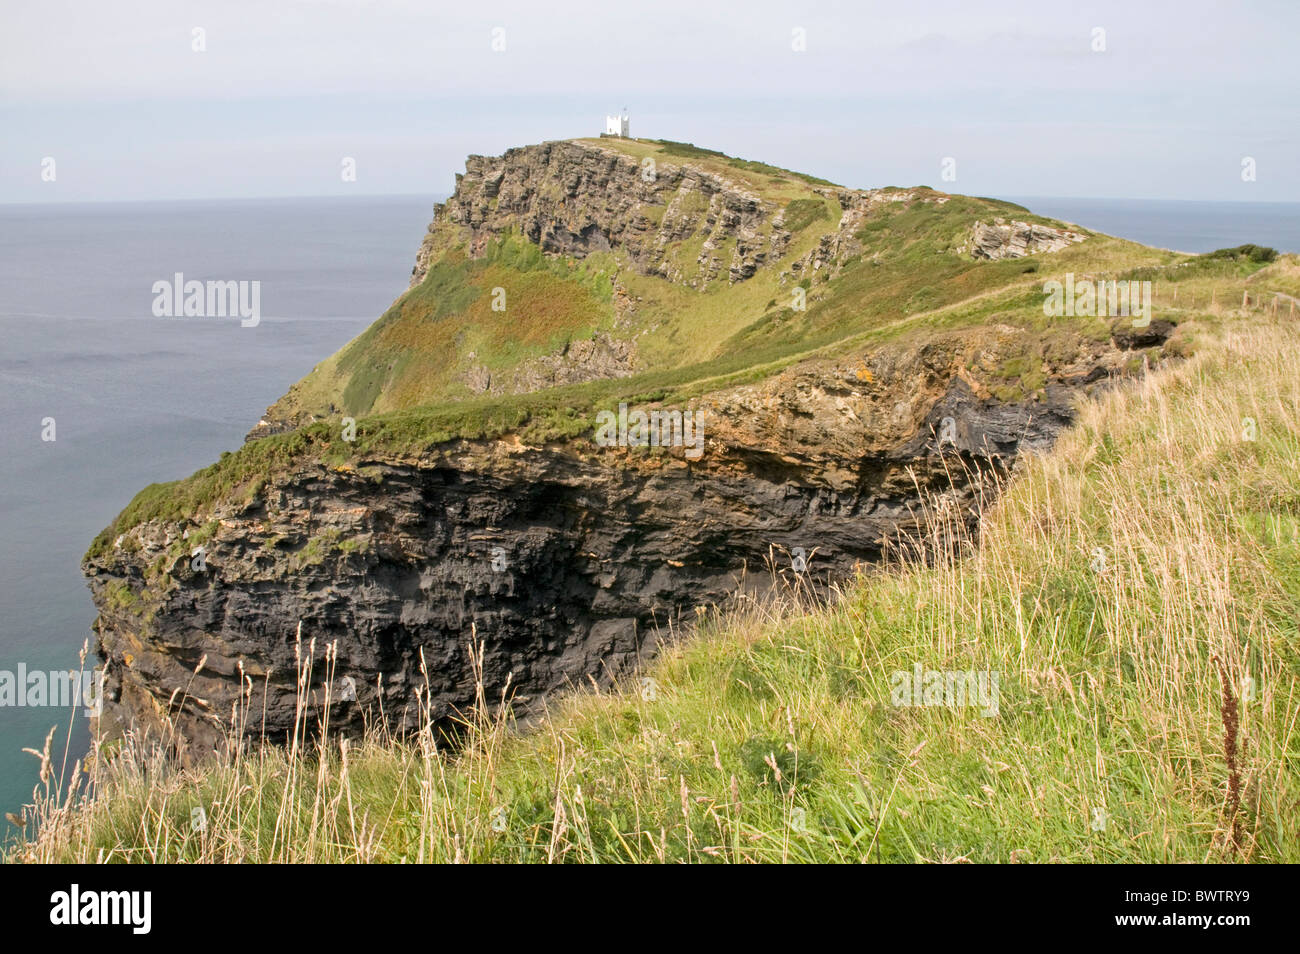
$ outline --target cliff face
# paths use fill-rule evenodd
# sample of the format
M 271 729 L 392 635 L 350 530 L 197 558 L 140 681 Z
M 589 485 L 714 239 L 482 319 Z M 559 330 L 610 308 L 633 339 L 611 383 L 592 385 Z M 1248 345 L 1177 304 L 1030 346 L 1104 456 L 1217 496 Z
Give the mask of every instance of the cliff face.
M 1026 447 L 1044 447 L 1070 419 L 1073 396 L 1125 367 L 1125 348 L 1157 346 L 1172 328 L 1155 322 L 1142 340 L 1100 327 L 1040 329 L 1042 310 L 1020 267 L 995 260 L 1068 248 L 1083 237 L 1038 221 L 984 228 L 973 217 L 1006 205 L 919 189 L 852 190 L 682 144 L 622 141 L 617 148 L 586 142 L 547 143 L 471 159 L 421 245 L 410 290 L 370 329 L 289 390 L 232 458 L 172 488 L 148 488 L 97 542 L 84 565 L 98 609 L 98 648 L 107 672 L 107 729 L 133 724 L 203 752 L 223 736 L 241 699 L 247 736 L 280 740 L 291 734 L 300 690 L 315 709 L 331 694 L 331 725 L 351 731 L 382 715 L 395 729 L 415 724 L 421 699 L 443 720 L 475 702 L 476 665 L 490 701 L 509 696 L 526 713 L 553 691 L 622 677 L 704 606 L 783 577 L 825 585 L 879 559 L 899 536 L 920 531 L 930 498 L 972 521 L 991 484 Z M 643 410 L 700 414 L 701 448 L 604 446 L 595 440 L 600 396 L 619 393 Z M 560 386 L 537 401 L 542 431 L 530 431 L 532 405 L 474 406 L 471 396 Z M 342 414 L 393 438 L 337 453 Z M 908 339 L 889 330 L 944 307 L 951 311 Z M 639 347 L 657 356 L 654 377 L 638 378 Z M 1133 256 L 1111 243 L 1096 252 L 1128 266 Z M 582 387 L 626 379 L 626 389 Z M 686 346 L 701 364 L 682 366 Z
M 683 279 L 666 254 L 672 243 L 701 237 L 700 275 L 685 282 L 695 288 L 721 277 L 732 283 L 748 278 L 767 260 L 781 256 L 791 234 L 772 223 L 778 207 L 728 178 L 685 165 L 656 160 L 650 166 L 629 155 L 578 142 L 561 141 L 507 150 L 501 157 L 469 156 L 464 174 L 457 174 L 454 195 L 435 209 L 434 221 L 417 257 L 410 285 L 420 284 L 447 231 L 442 225 L 471 230 L 470 255 L 480 251 L 488 237 L 499 237 L 512 227 L 545 252 L 581 257 L 617 247 L 624 250 L 631 266 L 644 274 L 657 274 L 676 282 Z
M 763 266 L 783 258 L 801 224 L 798 215 L 727 176 L 651 156 L 643 159 L 583 142 L 563 141 L 510 149 L 498 157 L 470 156 L 449 200 L 435 207 L 435 214 L 412 271 L 411 288 L 423 281 L 430 264 L 450 241 L 468 235 L 470 256 L 480 254 L 486 242 L 515 229 L 545 252 L 579 257 L 620 248 L 633 268 L 699 289 L 722 277 L 733 284 L 750 278 Z M 790 264 L 783 277 L 801 278 L 826 265 L 840 266 L 863 251 L 856 232 L 880 206 L 904 206 L 916 202 L 944 205 L 950 197 L 927 189 L 848 189 L 827 185 L 806 190 L 839 208 L 837 227 L 823 235 L 815 248 Z M 1081 232 L 1035 223 L 999 219 L 991 224 L 975 223 L 969 238 L 957 251 L 977 259 L 997 260 L 1058 251 L 1086 238 Z M 695 270 L 688 275 L 668 253 L 675 244 L 692 239 L 702 240 Z
M 876 320 L 949 304 L 986 290 L 1002 258 L 1059 252 L 1083 237 L 1008 203 L 945 194 L 928 188 L 853 190 L 756 162 L 734 159 L 686 144 L 628 140 L 572 140 L 520 147 L 495 157 L 471 156 L 449 199 L 438 207 L 416 256 L 411 285 L 372 327 L 290 387 L 248 436 L 260 438 L 338 416 L 364 416 L 486 395 L 508 395 L 670 369 L 735 352 L 737 343 L 753 348 L 804 337 L 830 338 L 829 322 L 848 335 L 848 318 L 863 305 Z M 1002 234 L 977 224 L 1023 213 Z
M 427 686 L 434 716 L 445 719 L 474 701 L 473 639 L 483 644 L 482 673 L 489 700 L 509 695 L 525 713 L 549 692 L 623 676 L 701 606 L 724 602 L 744 586 L 770 586 L 773 570 L 792 582 L 801 547 L 811 580 L 843 579 L 880 557 L 888 539 L 920 528 L 920 495 L 936 494 L 971 520 L 982 499 L 978 475 L 1001 475 L 1025 447 L 1045 447 L 1070 419 L 1071 396 L 1115 368 L 1122 355 L 1101 344 L 1059 369 L 1037 400 L 1005 405 L 988 396 L 967 368 L 996 363 L 1018 334 L 1009 327 L 992 335 L 944 334 L 920 349 L 883 349 L 842 361 L 802 364 L 768 381 L 711 395 L 694 409 L 703 413 L 704 454 L 692 461 L 679 449 L 601 448 L 589 441 L 533 447 L 512 439 L 451 443 L 418 459 L 377 459 L 339 470 L 316 464 L 268 485 L 252 500 L 223 504 L 199 521 L 147 521 L 85 565 L 98 606 L 99 651 L 108 665 L 109 720 L 165 732 L 169 719 L 198 752 L 218 740 L 243 687 L 249 737 L 281 739 L 292 731 L 296 685 L 295 630 L 316 641 L 310 692 L 314 707 L 324 701 L 326 643 L 337 642 L 331 723 L 356 730 L 381 708 L 395 727 L 415 723 L 418 690 Z M 191 554 L 201 539 L 205 566 L 196 571 Z

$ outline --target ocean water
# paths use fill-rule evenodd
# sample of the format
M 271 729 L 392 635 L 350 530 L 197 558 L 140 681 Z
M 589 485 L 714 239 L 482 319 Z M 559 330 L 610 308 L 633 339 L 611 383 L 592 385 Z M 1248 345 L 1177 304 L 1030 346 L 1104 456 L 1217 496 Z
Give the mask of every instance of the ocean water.
M 145 484 L 182 478 L 238 446 L 266 407 L 318 362 L 363 330 L 406 288 L 417 248 L 432 215 L 433 196 L 0 207 L 0 575 L 0 671 L 75 669 L 95 611 L 78 565 L 91 540 Z M 0 810 L 9 812 L 30 799 L 40 763 L 21 748 L 40 748 L 51 727 L 60 726 L 52 749 L 60 762 L 67 725 L 74 726 L 70 764 L 85 748 L 86 722 L 79 709 L 0 706 Z M 171 280 L 177 271 L 188 279 L 260 281 L 262 319 L 254 328 L 232 318 L 154 318 L 152 283 Z M 45 418 L 54 418 L 54 441 L 41 440 Z
M 1195 253 L 1202 253 L 1249 243 L 1272 247 L 1282 252 L 1300 252 L 1300 203 L 1268 202 L 1205 202 L 1162 200 L 1091 199 L 1003 196 L 1036 213 L 1080 225 L 1093 230 L 1162 248 Z
M 267 406 L 317 363 L 365 328 L 405 289 L 418 245 L 431 216 L 432 196 L 0 207 L 0 542 L 0 671 L 74 669 L 95 613 L 78 565 L 92 538 L 148 483 L 181 478 L 236 448 Z M 1300 252 L 1300 204 L 1184 203 L 1029 198 L 1013 199 L 1040 213 L 1158 246 L 1199 252 L 1249 241 Z M 51 727 L 73 725 L 70 762 L 85 748 L 85 719 L 67 709 L 0 706 L 0 809 L 11 811 L 30 798 L 39 763 L 21 748 L 39 748 Z M 261 323 L 248 329 L 232 318 L 154 318 L 152 283 L 171 280 L 177 271 L 192 280 L 261 281 Z M 55 441 L 41 440 L 44 419 L 55 418 Z M 57 762 L 64 749 L 64 727 L 53 743 Z

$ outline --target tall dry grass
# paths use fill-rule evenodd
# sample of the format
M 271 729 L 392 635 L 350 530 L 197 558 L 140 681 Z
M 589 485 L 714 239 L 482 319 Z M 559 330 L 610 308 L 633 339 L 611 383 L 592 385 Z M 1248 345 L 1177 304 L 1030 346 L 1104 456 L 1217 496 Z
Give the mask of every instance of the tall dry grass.
M 379 722 L 359 741 L 332 738 L 326 713 L 308 716 L 309 666 L 302 666 L 302 725 L 287 748 L 235 748 L 207 765 L 186 771 L 132 739 L 110 759 L 101 749 L 72 789 L 38 792 L 10 861 L 373 862 L 416 861 L 1080 861 L 1085 862 L 1296 861 L 1300 783 L 1297 744 L 1300 581 L 1300 342 L 1288 325 L 1257 323 L 1220 332 L 1184 364 L 1157 370 L 1092 400 L 1049 455 L 1022 459 L 1006 490 L 979 520 L 978 549 L 955 499 L 929 501 L 928 558 L 860 577 L 830 606 L 811 606 L 798 581 L 777 598 L 704 613 L 690 637 L 673 645 L 638 680 L 611 691 L 575 691 L 535 727 L 519 732 L 498 700 L 483 699 L 464 716 L 461 748 L 447 748 L 427 717 L 420 733 L 399 739 Z M 1000 678 L 996 717 L 975 706 L 895 705 L 890 679 L 918 664 L 928 671 L 996 672 Z

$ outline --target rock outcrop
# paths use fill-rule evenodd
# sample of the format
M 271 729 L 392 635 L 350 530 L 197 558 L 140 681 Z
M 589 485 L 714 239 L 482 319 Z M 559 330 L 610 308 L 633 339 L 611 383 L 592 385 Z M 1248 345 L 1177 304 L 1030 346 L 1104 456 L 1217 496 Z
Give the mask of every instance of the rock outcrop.
M 865 245 L 860 236 L 860 230 L 866 222 L 885 208 L 917 202 L 940 206 L 948 202 L 949 196 L 926 189 L 910 189 L 888 188 L 865 190 L 825 188 L 814 190 L 818 194 L 835 201 L 842 212 L 836 227 L 822 235 L 813 249 L 792 263 L 782 278 L 796 281 L 816 275 L 824 279 L 836 278 L 847 265 L 863 253 Z
M 799 572 L 805 582 L 843 580 L 923 526 L 931 503 L 973 523 L 991 485 L 1026 447 L 1045 447 L 1070 420 L 1073 397 L 1122 368 L 1147 338 L 1102 343 L 1078 335 L 1027 362 L 1023 330 L 998 324 L 940 332 L 829 358 L 825 349 L 745 386 L 698 381 L 696 404 L 658 411 L 702 413 L 703 446 L 599 447 L 589 434 L 538 445 L 517 436 L 407 444 L 420 450 L 332 458 L 303 452 L 310 435 L 246 451 L 267 466 L 205 498 L 188 518 L 156 517 L 113 532 L 112 545 L 93 547 L 85 565 L 99 613 L 96 645 L 107 672 L 107 728 L 131 724 L 202 753 L 228 732 L 275 741 L 292 735 L 302 691 L 315 710 L 331 695 L 331 726 L 350 732 L 379 717 L 398 730 L 417 724 L 420 706 L 444 722 L 475 701 L 478 678 L 491 701 L 508 698 L 525 714 L 562 687 L 609 683 L 629 672 L 703 607 Z M 413 287 L 441 256 L 483 258 L 491 241 L 514 234 L 545 252 L 580 259 L 617 250 L 596 272 L 612 291 L 612 327 L 574 337 L 556 351 L 509 363 L 466 351 L 455 380 L 473 394 L 509 394 L 632 374 L 638 364 L 633 276 L 653 276 L 721 296 L 765 267 L 770 288 L 835 276 L 860 261 L 888 218 L 922 202 L 928 219 L 952 198 L 928 189 L 850 190 L 800 178 L 799 199 L 789 199 L 793 174 L 752 163 L 645 163 L 617 149 L 586 142 L 553 142 L 470 159 L 417 254 Z M 397 327 L 400 349 L 369 355 L 303 407 L 260 420 L 250 441 L 341 414 L 350 388 L 377 388 L 396 363 L 443 360 L 411 346 L 435 323 L 464 317 L 428 307 Z M 1084 236 L 1042 225 L 1000 221 L 975 227 L 967 253 L 991 260 L 1060 249 Z M 735 293 L 761 322 L 767 290 L 752 282 Z M 1033 394 L 1007 385 L 1008 368 L 1032 366 Z M 740 182 L 774 184 L 765 198 Z M 647 403 L 670 392 L 648 386 Z
M 1035 254 L 1055 252 L 1085 239 L 1085 235 L 1079 232 L 1020 221 L 1007 221 L 1000 219 L 990 224 L 978 223 L 974 226 L 969 244 L 962 249 L 975 259 L 994 260 L 1023 257 Z
M 1111 346 L 1095 345 L 1053 372 L 1044 391 L 1021 403 L 1004 404 L 991 397 L 978 378 L 1014 348 L 1019 330 L 939 335 L 924 346 L 886 348 L 837 361 L 808 361 L 761 383 L 728 389 L 701 399 L 703 454 L 693 461 L 682 449 L 598 447 L 589 440 L 533 447 L 514 439 L 446 444 L 420 458 L 362 460 L 339 470 L 315 463 L 190 522 L 150 521 L 129 531 L 85 566 L 99 608 L 98 651 L 107 663 L 108 720 L 187 740 L 192 754 L 211 748 L 227 729 L 240 698 L 248 738 L 279 740 L 293 732 L 299 653 L 312 662 L 309 706 L 320 708 L 328 681 L 332 699 L 331 725 L 353 732 L 381 711 L 394 729 L 413 726 L 424 688 L 434 717 L 445 720 L 474 702 L 477 648 L 488 699 L 510 698 L 524 714 L 557 689 L 608 682 L 629 672 L 701 607 L 794 574 L 797 551 L 806 562 L 805 579 L 842 579 L 882 557 L 890 541 L 923 528 L 923 498 L 973 519 L 985 494 L 1025 447 L 1046 447 L 1071 417 L 1071 399 L 1084 384 L 1105 378 L 1125 356 Z M 334 663 L 324 659 L 328 644 L 338 646 Z
M 464 174 L 457 174 L 454 194 L 435 208 L 434 220 L 417 256 L 410 285 L 420 284 L 449 231 L 468 240 L 472 255 L 490 238 L 500 238 L 513 228 L 544 251 L 578 257 L 621 246 L 635 269 L 699 288 L 721 278 L 732 283 L 744 280 L 769 258 L 779 257 L 791 235 L 771 222 L 779 209 L 730 179 L 687 165 L 659 159 L 648 165 L 613 149 L 581 142 L 561 141 L 511 149 L 498 157 L 470 156 Z M 667 254 L 670 245 L 691 238 L 703 240 L 690 277 Z
M 570 342 L 554 353 L 540 356 L 506 372 L 494 374 L 481 364 L 472 367 L 466 377 L 466 383 L 474 393 L 511 394 L 527 393 L 546 388 L 594 380 L 627 377 L 635 372 L 633 342 L 598 333 L 591 338 Z

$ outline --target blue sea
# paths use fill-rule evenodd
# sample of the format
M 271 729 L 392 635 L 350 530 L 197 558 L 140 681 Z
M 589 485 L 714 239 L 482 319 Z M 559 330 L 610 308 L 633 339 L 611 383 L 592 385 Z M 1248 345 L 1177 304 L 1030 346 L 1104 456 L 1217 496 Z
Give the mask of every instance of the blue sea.
M 1208 202 L 1164 200 L 1090 199 L 1001 196 L 1036 213 L 1156 247 L 1192 253 L 1202 253 L 1249 243 L 1273 247 L 1281 252 L 1300 252 L 1300 203 L 1260 202 Z
M 416 251 L 432 216 L 433 196 L 160 203 L 0 206 L 0 480 L 0 672 L 75 669 L 95 612 L 78 565 L 92 538 L 147 484 L 184 477 L 237 446 L 262 413 L 287 387 L 369 325 L 407 287 Z M 61 761 L 70 709 L 0 706 L 0 809 L 9 813 L 30 799 L 40 763 L 21 748 L 39 748 L 54 726 L 56 765 Z M 188 280 L 260 281 L 262 319 L 256 327 L 243 327 L 237 318 L 155 318 L 153 283 L 172 280 L 177 271 Z M 85 750 L 86 721 L 76 709 L 70 763 Z M 54 418 L 54 441 L 41 440 L 46 418 Z
M 95 613 L 78 566 L 91 539 L 148 483 L 181 478 L 238 446 L 267 406 L 316 364 L 364 329 L 406 288 L 417 247 L 431 217 L 434 196 L 163 203 L 0 206 L 0 441 L 0 671 L 75 669 Z M 1300 252 L 1300 205 L 1011 198 L 1037 212 L 1153 245 L 1196 252 L 1250 242 Z M 39 763 L 21 748 L 39 748 L 51 727 L 61 726 L 53 751 L 61 756 L 69 709 L 0 707 L 0 809 L 11 811 L 30 799 Z M 171 280 L 176 271 L 193 280 L 260 281 L 262 320 L 248 329 L 232 318 L 156 318 L 152 311 L 154 282 Z M 85 719 L 75 713 L 70 762 L 85 748 Z M 54 418 L 54 441 L 41 440 L 46 418 Z

